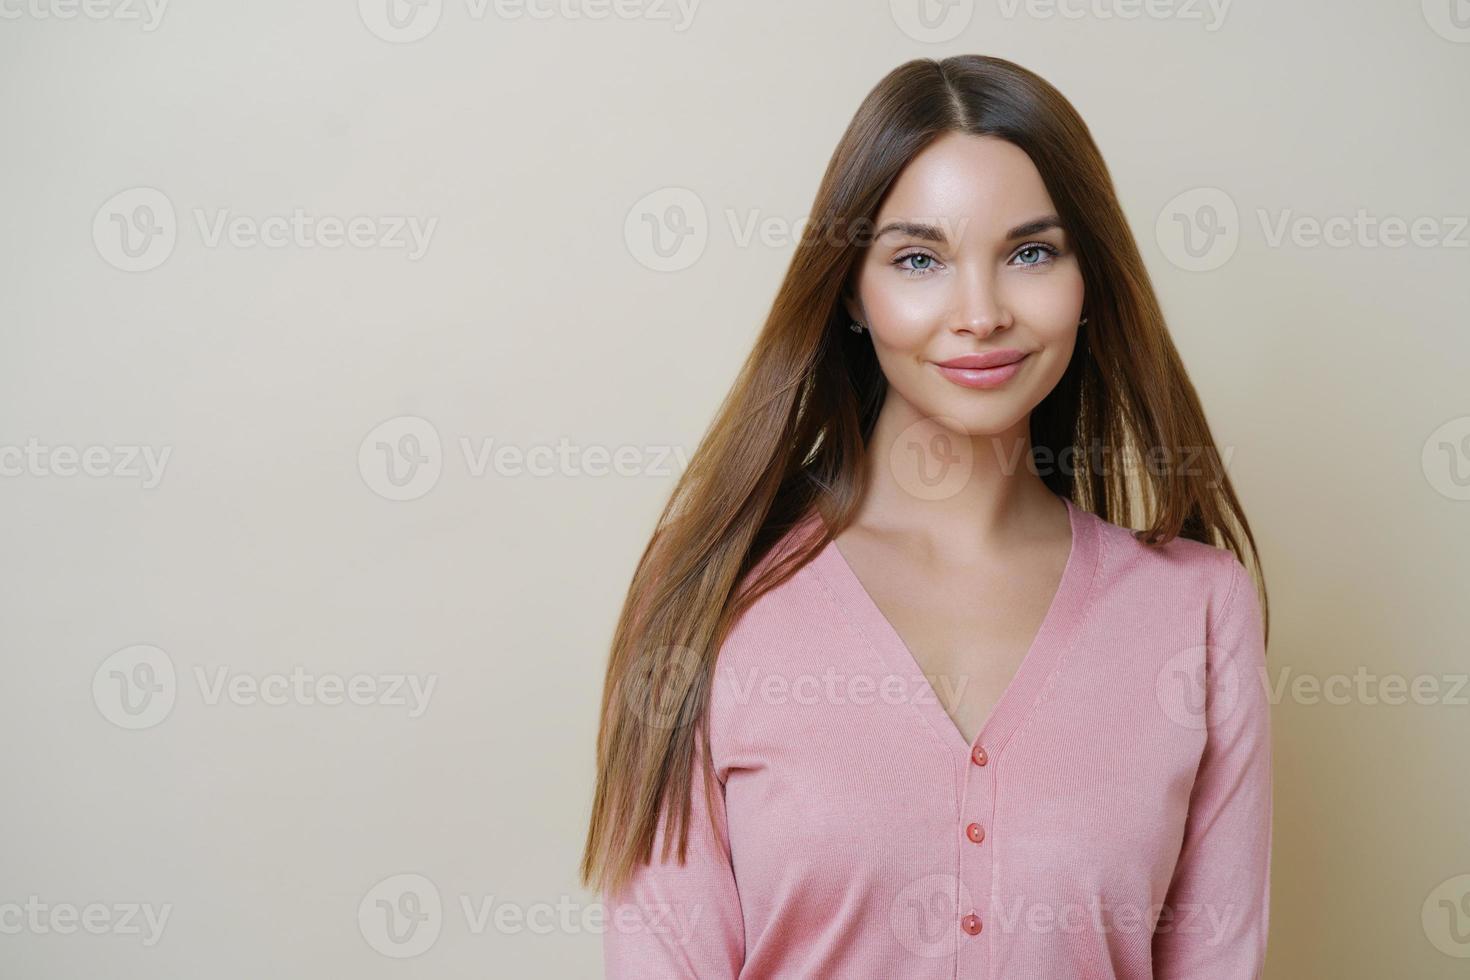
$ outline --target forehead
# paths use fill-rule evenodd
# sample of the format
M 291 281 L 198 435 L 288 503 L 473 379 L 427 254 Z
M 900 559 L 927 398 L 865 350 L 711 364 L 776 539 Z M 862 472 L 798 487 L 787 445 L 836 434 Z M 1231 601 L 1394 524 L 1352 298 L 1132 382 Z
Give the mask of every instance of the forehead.
M 1055 210 L 1040 175 L 1029 156 L 1017 146 L 998 137 L 949 132 L 934 140 L 901 170 L 880 207 L 876 222 L 880 228 L 889 220 L 904 219 L 915 220 L 964 219 L 961 229 L 965 235 L 999 233 L 1023 221 Z

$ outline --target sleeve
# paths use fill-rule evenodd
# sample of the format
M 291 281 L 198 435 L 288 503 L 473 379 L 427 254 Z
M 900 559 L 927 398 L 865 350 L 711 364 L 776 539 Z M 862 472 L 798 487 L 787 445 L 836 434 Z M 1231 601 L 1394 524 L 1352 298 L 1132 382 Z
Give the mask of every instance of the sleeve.
M 731 862 L 723 783 L 714 781 L 718 833 L 712 831 L 704 789 L 704 765 L 701 752 L 696 752 L 692 780 L 688 848 L 685 864 L 678 864 L 677 839 L 673 841 L 667 862 L 660 861 L 669 818 L 667 807 L 661 816 L 650 862 L 635 869 L 632 880 L 615 894 L 605 893 L 607 912 L 603 943 L 606 980 L 733 980 L 738 977 L 744 960 L 744 924 Z
M 1227 552 L 1231 569 L 1227 596 L 1207 627 L 1205 678 L 1206 742 L 1194 782 L 1180 854 L 1153 940 L 1154 977 L 1160 980 L 1259 980 L 1264 967 L 1268 931 L 1272 804 L 1272 756 L 1262 615 L 1254 581 L 1237 557 Z

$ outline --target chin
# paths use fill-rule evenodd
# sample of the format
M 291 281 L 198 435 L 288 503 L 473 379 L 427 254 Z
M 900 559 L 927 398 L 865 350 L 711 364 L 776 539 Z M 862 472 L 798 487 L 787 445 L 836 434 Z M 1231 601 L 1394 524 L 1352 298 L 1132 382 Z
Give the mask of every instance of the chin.
M 981 408 L 974 405 L 957 404 L 953 402 L 936 405 L 932 411 L 926 409 L 924 414 L 943 426 L 965 436 L 999 436 L 1009 431 L 1026 418 L 1026 412 L 1020 407 L 1023 403 L 1014 398 L 1001 396 L 1004 400 Z M 986 395 L 995 395 L 987 391 Z

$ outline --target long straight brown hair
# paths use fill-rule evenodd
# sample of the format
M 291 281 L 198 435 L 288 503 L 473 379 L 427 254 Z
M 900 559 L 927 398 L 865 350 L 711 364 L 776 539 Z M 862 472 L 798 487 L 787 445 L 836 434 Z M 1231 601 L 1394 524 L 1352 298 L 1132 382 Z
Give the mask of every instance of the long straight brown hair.
M 908 61 L 892 71 L 866 96 L 831 157 L 794 256 L 757 340 L 662 513 L 633 575 L 612 640 L 596 747 L 598 779 L 580 876 L 593 889 L 616 892 L 651 854 L 666 807 L 663 862 L 675 837 L 680 864 L 686 859 L 693 774 L 702 763 L 704 792 L 714 799 L 707 710 L 717 654 L 730 627 L 758 597 L 783 582 L 849 525 L 861 501 L 865 450 L 887 387 L 869 339 L 848 330 L 842 302 L 864 252 L 855 229 L 869 228 L 890 185 L 907 161 L 948 131 L 1003 138 L 1026 152 L 1039 172 L 1082 266 L 1087 318 L 1064 376 L 1031 414 L 1029 429 L 1038 472 L 1049 489 L 1104 519 L 1130 528 L 1149 546 L 1184 537 L 1230 549 L 1257 577 L 1269 636 L 1269 610 L 1253 536 L 1175 346 L 1099 150 L 1075 108 L 1044 78 L 1001 58 L 965 55 Z M 813 513 L 822 517 L 818 533 L 777 555 L 772 546 Z M 1051 460 L 1111 460 L 1108 466 L 1058 467 Z M 1150 446 L 1172 465 L 1146 461 Z

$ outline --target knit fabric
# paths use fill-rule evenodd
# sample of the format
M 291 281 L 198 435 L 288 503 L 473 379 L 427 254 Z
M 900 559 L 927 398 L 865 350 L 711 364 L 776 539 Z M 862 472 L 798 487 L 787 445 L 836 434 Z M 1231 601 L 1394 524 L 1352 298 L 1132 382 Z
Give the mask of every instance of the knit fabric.
M 605 904 L 604 955 L 607 978 L 894 980 L 989 978 L 1009 980 L 1253 980 L 1261 975 L 1268 932 L 1272 770 L 1261 614 L 1254 582 L 1233 553 L 1184 538 L 1153 547 L 1068 501 L 1073 543 L 1060 586 L 1025 659 L 975 740 L 967 743 L 946 712 L 931 682 L 834 544 L 740 616 L 719 652 L 710 704 L 711 748 L 720 791 L 713 833 L 696 763 L 688 861 L 660 860 L 666 824 L 661 823 L 652 862 Z

